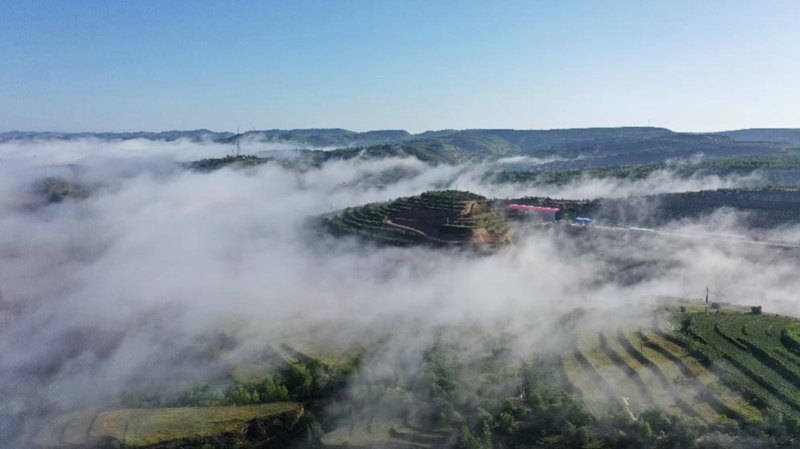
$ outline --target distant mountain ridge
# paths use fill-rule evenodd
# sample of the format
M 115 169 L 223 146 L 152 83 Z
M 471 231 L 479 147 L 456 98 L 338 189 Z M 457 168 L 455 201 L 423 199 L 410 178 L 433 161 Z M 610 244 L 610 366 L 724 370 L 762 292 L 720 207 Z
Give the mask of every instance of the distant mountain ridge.
M 800 144 L 800 128 L 753 128 L 718 132 L 713 134 L 726 136 L 735 140 L 744 141 L 779 142 L 791 143 L 796 144 Z
M 786 142 L 800 143 L 800 128 L 754 128 L 696 133 L 683 133 L 660 127 L 621 126 L 617 127 L 602 127 L 547 129 L 456 129 L 430 130 L 414 134 L 402 129 L 369 130 L 361 132 L 338 128 L 270 129 L 262 130 L 248 130 L 238 135 L 242 137 L 258 138 L 269 141 L 308 140 L 327 144 L 362 143 L 370 142 L 385 143 L 423 139 L 449 139 L 493 136 L 521 146 L 531 145 L 536 146 L 581 141 L 615 139 L 639 139 L 659 137 L 675 134 L 687 134 L 717 136 L 724 136 L 736 141 Z M 40 138 L 51 139 L 70 139 L 91 137 L 124 140 L 132 139 L 173 140 L 182 138 L 221 141 L 235 138 L 238 134 L 227 131 L 214 131 L 207 129 L 188 130 L 112 132 L 75 132 L 23 131 L 17 130 L 0 132 L 0 141 Z
M 68 133 L 15 131 L 0 133 L 0 142 L 35 139 L 64 139 L 93 138 L 115 140 L 142 139 L 170 141 L 185 139 L 196 142 L 241 143 L 245 154 L 252 143 L 280 143 L 299 150 L 327 149 L 324 155 L 314 155 L 313 160 L 346 159 L 360 155 L 373 158 L 388 157 L 415 157 L 429 163 L 456 163 L 466 161 L 484 161 L 517 156 L 572 158 L 567 167 L 561 162 L 554 162 L 552 168 L 602 168 L 630 164 L 655 163 L 671 159 L 681 159 L 700 154 L 710 157 L 757 157 L 781 155 L 800 152 L 800 129 L 752 129 L 702 133 L 683 133 L 657 127 L 609 127 L 539 130 L 492 129 L 441 130 L 412 134 L 404 130 L 376 130 L 360 132 L 337 128 L 283 130 L 279 129 L 247 131 L 239 134 L 202 129 L 181 131 L 105 133 Z
M 379 140 L 383 143 L 414 139 L 433 139 L 458 136 L 493 135 L 517 143 L 521 143 L 531 140 L 552 142 L 607 138 L 651 137 L 673 133 L 670 129 L 653 127 L 595 127 L 589 128 L 542 129 L 519 130 L 515 129 L 460 129 L 430 130 L 415 134 L 399 129 L 372 130 L 360 132 L 337 128 L 280 129 L 250 130 L 240 133 L 240 137 L 258 137 L 267 140 L 317 139 L 333 142 L 342 141 Z M 185 130 L 114 132 L 75 132 L 23 131 L 17 130 L 0 132 L 0 140 L 14 140 L 34 138 L 68 139 L 92 137 L 124 140 L 140 138 L 158 140 L 169 140 L 181 138 L 208 138 L 212 140 L 224 140 L 237 137 L 236 133 L 225 131 L 214 131 L 207 129 Z
M 139 139 L 173 141 L 180 139 L 187 139 L 195 141 L 206 140 L 219 140 L 230 137 L 235 135 L 235 133 L 227 132 L 218 132 L 205 129 L 197 129 L 195 130 L 173 130 L 157 132 L 140 131 L 130 132 L 78 132 L 18 131 L 0 132 L 0 142 L 17 140 L 40 139 L 68 140 L 84 138 L 94 138 L 112 140 L 124 140 Z

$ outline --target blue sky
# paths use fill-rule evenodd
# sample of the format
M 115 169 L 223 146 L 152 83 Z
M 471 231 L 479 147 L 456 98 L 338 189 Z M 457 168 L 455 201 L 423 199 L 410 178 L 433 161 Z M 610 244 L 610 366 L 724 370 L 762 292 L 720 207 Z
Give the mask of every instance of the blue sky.
M 0 1 L 0 130 L 111 131 L 209 128 L 219 130 L 279 128 L 340 127 L 354 129 L 404 128 L 413 131 L 447 128 L 551 128 L 650 124 L 688 131 L 758 127 L 800 127 L 800 2 L 709 1 L 675 2 L 607 1 L 505 1 L 266 1 L 260 2 L 136 1 Z

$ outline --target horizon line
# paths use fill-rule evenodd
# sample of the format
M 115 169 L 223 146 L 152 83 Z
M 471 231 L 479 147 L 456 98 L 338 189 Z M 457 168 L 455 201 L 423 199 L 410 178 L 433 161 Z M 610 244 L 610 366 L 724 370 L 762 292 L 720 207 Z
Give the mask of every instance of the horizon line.
M 617 125 L 611 126 L 560 127 L 554 128 L 495 128 L 491 127 L 426 129 L 418 132 L 414 132 L 401 128 L 379 128 L 358 130 L 341 127 L 318 127 L 294 128 L 255 128 L 240 132 L 225 130 L 216 130 L 208 128 L 177 128 L 158 130 L 137 129 L 133 130 L 99 130 L 91 131 L 87 130 L 77 131 L 14 129 L 4 131 L 0 130 L 0 135 L 19 133 L 20 134 L 58 134 L 65 135 L 96 134 L 128 134 L 139 133 L 158 134 L 174 132 L 191 132 L 228 133 L 234 135 L 243 135 L 255 132 L 288 131 L 343 131 L 361 134 L 371 132 L 404 132 L 412 136 L 435 132 L 450 131 L 454 132 L 473 131 L 561 131 L 599 129 L 656 129 L 665 130 L 673 133 L 696 134 L 708 134 L 739 131 L 760 130 L 764 131 L 773 130 L 791 130 L 800 131 L 800 127 L 756 127 L 734 128 L 699 131 L 691 131 L 675 130 L 664 126 L 650 125 Z

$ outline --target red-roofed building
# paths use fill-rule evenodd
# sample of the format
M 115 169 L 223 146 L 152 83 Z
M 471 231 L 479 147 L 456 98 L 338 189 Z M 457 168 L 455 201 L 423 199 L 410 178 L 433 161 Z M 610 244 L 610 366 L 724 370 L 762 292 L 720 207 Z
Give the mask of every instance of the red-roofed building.
M 511 203 L 506 208 L 515 215 L 527 218 L 537 218 L 543 221 L 556 221 L 557 215 L 560 210 L 560 208 Z

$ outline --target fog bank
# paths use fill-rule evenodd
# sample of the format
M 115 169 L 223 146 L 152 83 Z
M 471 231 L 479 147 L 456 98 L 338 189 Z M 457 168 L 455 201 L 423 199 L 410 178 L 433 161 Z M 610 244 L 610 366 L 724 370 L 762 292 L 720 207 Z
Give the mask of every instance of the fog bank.
M 490 197 L 548 196 L 562 198 L 592 198 L 732 187 L 748 180 L 715 176 L 680 178 L 662 170 L 641 181 L 581 178 L 564 186 L 496 185 L 482 181 L 485 166 L 428 166 L 414 159 L 336 161 L 301 173 L 272 164 L 204 173 L 182 170 L 178 162 L 226 154 L 225 145 L 179 142 L 77 140 L 5 143 L 0 147 L 0 393 L 8 399 L 0 407 L 2 414 L 15 415 L 34 407 L 58 409 L 113 403 L 123 391 L 157 385 L 188 385 L 224 371 L 226 360 L 211 362 L 198 355 L 218 333 L 234 334 L 243 352 L 316 323 L 341 323 L 328 338 L 350 341 L 370 328 L 386 328 L 394 339 L 391 348 L 418 348 L 438 326 L 476 323 L 510 332 L 521 355 L 546 337 L 556 317 L 574 308 L 611 309 L 638 303 L 649 304 L 656 295 L 699 297 L 707 285 L 719 301 L 762 304 L 771 312 L 792 312 L 800 282 L 797 258 L 765 248 L 738 247 L 706 241 L 647 237 L 585 236 L 573 241 L 557 232 L 517 232 L 514 246 L 489 257 L 438 249 L 376 247 L 350 239 L 333 239 L 310 228 L 308 219 L 341 208 L 444 188 L 469 190 Z M 48 176 L 57 176 L 92 187 L 89 197 L 46 204 L 37 195 L 35 183 Z M 741 232 L 736 214 L 726 212 L 696 221 L 671 224 L 672 232 Z M 775 230 L 771 238 L 797 239 L 792 231 Z M 403 177 L 384 176 L 400 170 Z

